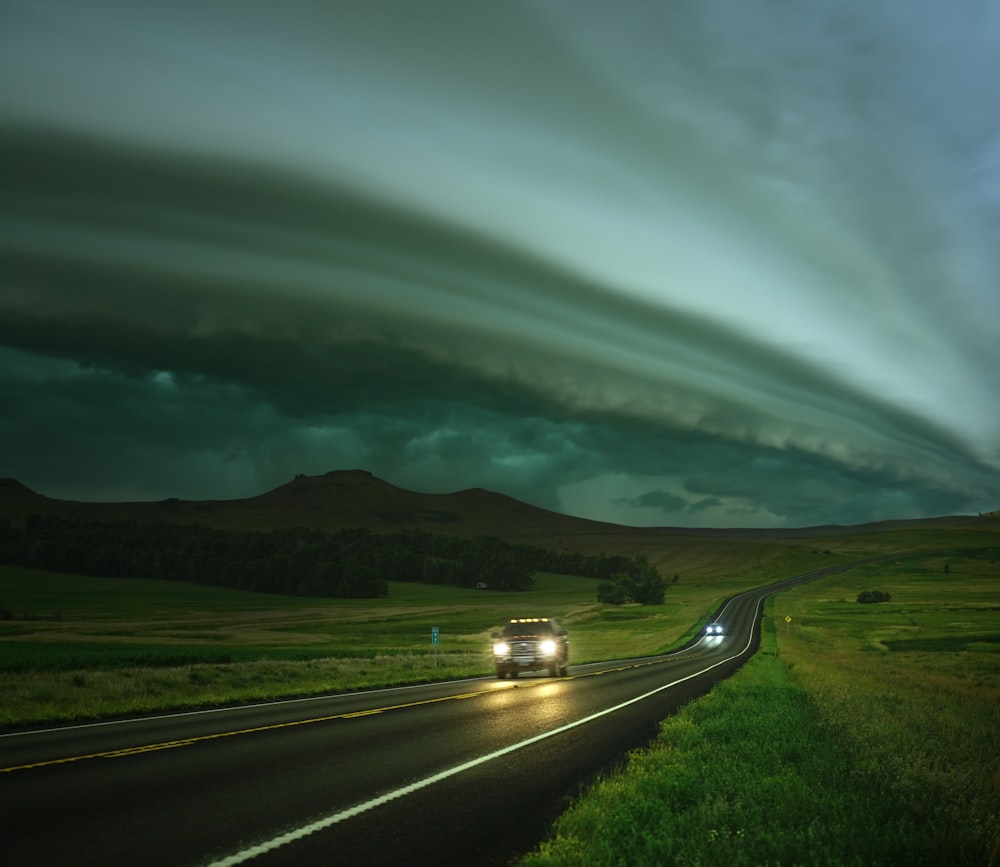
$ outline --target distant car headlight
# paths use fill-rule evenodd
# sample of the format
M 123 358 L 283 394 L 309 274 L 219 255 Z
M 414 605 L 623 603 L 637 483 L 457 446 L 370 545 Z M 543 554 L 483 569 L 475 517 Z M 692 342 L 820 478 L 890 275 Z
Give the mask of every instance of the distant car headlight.
M 540 648 L 544 655 L 550 655 L 555 653 L 556 649 L 556 645 L 554 641 L 550 640 L 541 641 Z
M 494 654 L 498 656 L 504 656 L 508 654 L 510 650 L 509 646 L 504 642 L 499 642 L 494 644 L 493 649 Z

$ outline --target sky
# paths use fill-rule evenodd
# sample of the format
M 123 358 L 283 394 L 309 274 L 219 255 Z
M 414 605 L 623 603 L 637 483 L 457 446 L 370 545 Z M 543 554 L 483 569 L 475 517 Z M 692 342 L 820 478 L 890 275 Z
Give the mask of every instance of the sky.
M 636 526 L 794 527 L 989 511 L 1000 507 L 1000 6 L 997 0 L 627 0 L 391 0 L 263 3 L 244 0 L 0 0 L 0 473 L 53 498 L 100 501 L 253 497 L 301 475 L 359 468 L 406 489 L 440 494 L 480 486 L 557 512 Z

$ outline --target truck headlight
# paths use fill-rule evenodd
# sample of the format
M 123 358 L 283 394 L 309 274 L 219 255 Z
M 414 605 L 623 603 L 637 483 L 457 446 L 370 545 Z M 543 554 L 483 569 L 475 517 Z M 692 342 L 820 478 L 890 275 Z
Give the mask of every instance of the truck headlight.
M 540 648 L 544 655 L 551 655 L 555 653 L 556 649 L 556 645 L 554 641 L 550 640 L 541 641 Z
M 509 652 L 509 647 L 506 643 L 502 642 L 498 642 L 493 645 L 493 651 L 496 656 L 506 656 Z

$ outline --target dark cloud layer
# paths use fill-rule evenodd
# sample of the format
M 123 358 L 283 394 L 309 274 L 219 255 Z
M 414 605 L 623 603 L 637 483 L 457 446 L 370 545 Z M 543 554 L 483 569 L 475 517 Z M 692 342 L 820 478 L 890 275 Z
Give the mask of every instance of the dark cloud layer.
M 1 471 L 49 495 L 85 499 L 211 498 L 254 495 L 299 474 L 362 466 L 398 485 L 432 492 L 484 486 L 559 511 L 633 524 L 781 526 L 981 511 L 1000 501 L 999 329 L 1000 168 L 979 87 L 962 91 L 967 113 L 941 106 L 924 88 L 916 59 L 944 50 L 914 24 L 899 30 L 894 3 L 838 13 L 821 2 L 788 23 L 806 45 L 768 36 L 773 55 L 747 47 L 745 4 L 679 5 L 670 28 L 656 3 L 610 20 L 600 4 L 513 4 L 509 16 L 485 5 L 427 4 L 417 22 L 406 4 L 388 4 L 381 19 L 351 7 L 330 31 L 303 6 L 284 20 L 254 6 L 230 32 L 222 5 L 208 5 L 197 27 L 184 4 L 164 10 L 105 3 L 88 12 L 54 3 L 47 17 L 26 4 L 9 3 L 2 54 L 0 97 L 0 369 L 3 405 Z M 973 81 L 991 62 L 978 56 L 943 72 L 943 90 Z M 61 48 L 79 60 L 72 82 L 36 62 Z M 65 97 L 86 91 L 87 114 Z M 945 16 L 957 39 L 973 36 Z M 158 52 L 138 56 L 130 39 Z

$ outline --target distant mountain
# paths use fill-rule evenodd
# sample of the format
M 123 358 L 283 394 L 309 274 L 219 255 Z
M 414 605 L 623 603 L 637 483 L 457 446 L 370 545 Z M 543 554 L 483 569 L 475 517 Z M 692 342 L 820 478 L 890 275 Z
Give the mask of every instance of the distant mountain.
M 38 494 L 14 479 L 0 479 L 0 515 L 17 520 L 30 515 L 62 515 L 98 520 L 126 520 L 195 523 L 230 529 L 265 529 L 302 526 L 332 530 L 364 526 L 374 532 L 396 532 L 411 529 L 461 536 L 489 535 L 530 543 L 536 539 L 554 547 L 570 546 L 580 537 L 716 536 L 733 538 L 820 537 L 925 527 L 949 527 L 1000 523 L 997 517 L 956 516 L 926 519 L 884 521 L 866 525 L 764 530 L 630 527 L 568 516 L 526 504 L 508 496 L 477 488 L 445 494 L 425 494 L 398 488 L 364 470 L 344 470 L 313 476 L 299 475 L 287 483 L 258 496 L 244 499 L 187 501 L 174 498 L 150 502 L 82 502 L 54 499 Z
M 476 488 L 445 494 L 427 494 L 400 489 L 363 470 L 332 471 L 320 476 L 298 475 L 291 481 L 259 496 L 244 499 L 187 501 L 174 498 L 150 502 L 82 502 L 54 499 L 38 494 L 14 479 L 0 479 L 0 515 L 17 519 L 32 515 L 60 515 L 99 520 L 127 520 L 196 523 L 231 529 L 262 529 L 301 526 L 333 530 L 351 527 L 365 527 L 375 532 L 395 532 L 412 529 L 462 536 L 493 535 L 502 537 L 569 536 L 628 532 L 632 529 L 568 516 L 526 504 L 508 496 Z

